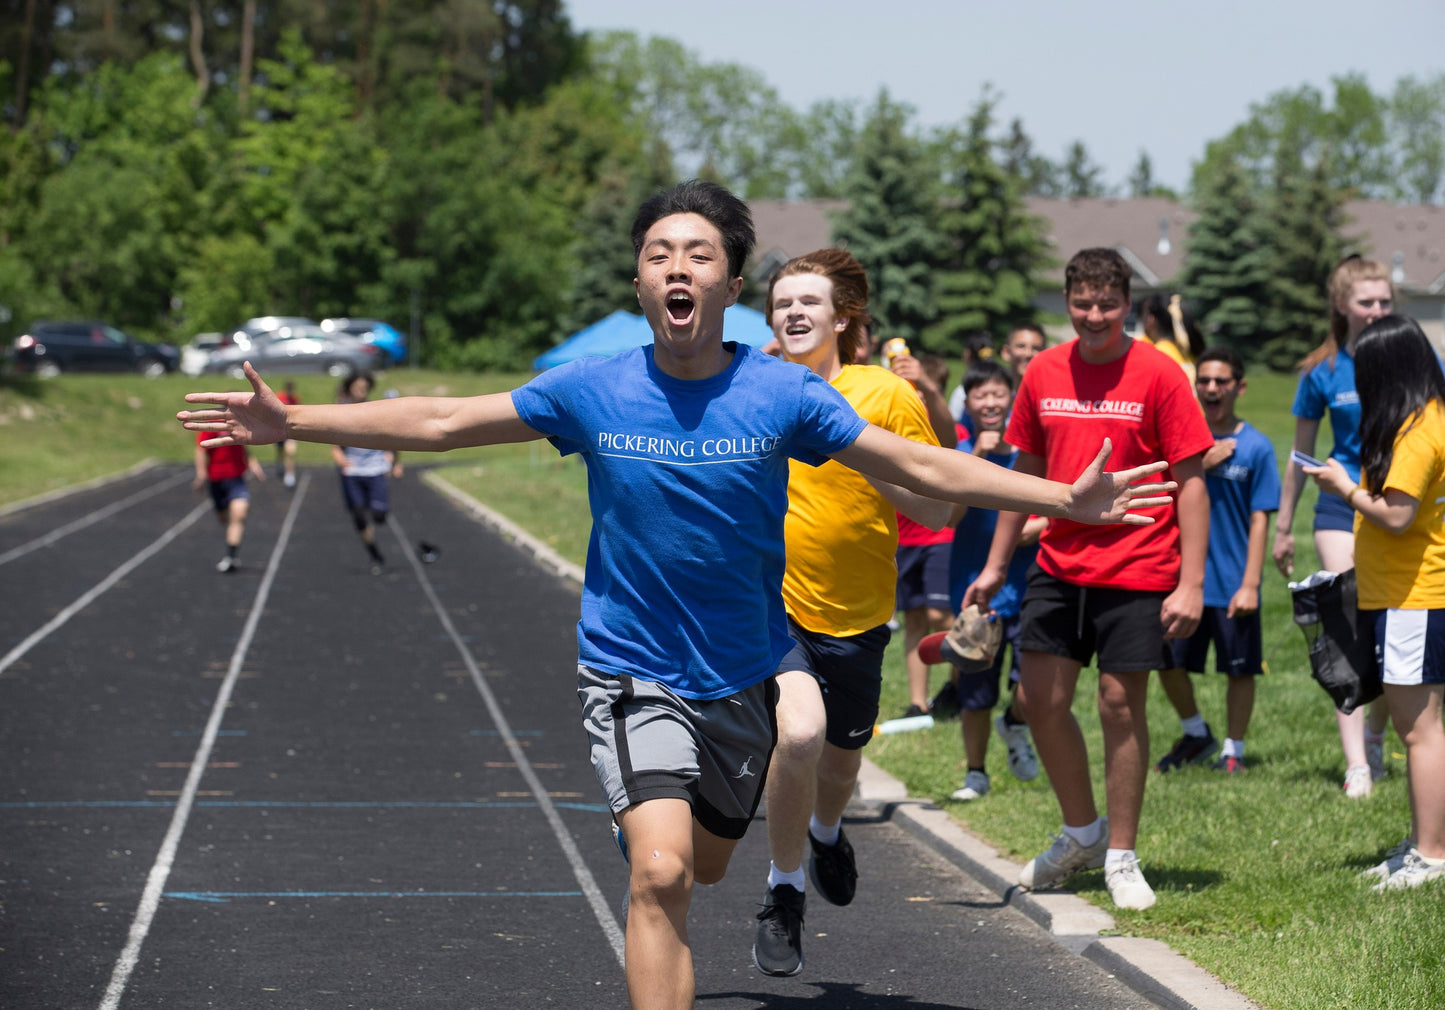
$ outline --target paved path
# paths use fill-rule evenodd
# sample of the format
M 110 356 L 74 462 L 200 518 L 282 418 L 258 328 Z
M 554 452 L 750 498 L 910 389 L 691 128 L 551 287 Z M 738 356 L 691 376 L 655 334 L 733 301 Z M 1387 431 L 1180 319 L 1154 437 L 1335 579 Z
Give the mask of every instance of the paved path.
M 206 503 L 189 493 L 187 468 L 155 467 L 0 516 L 0 991 L 3 1008 L 298 1007 L 625 1007 L 617 909 L 626 879 L 587 759 L 574 688 L 576 588 L 411 474 L 394 485 L 394 521 L 384 533 L 387 571 L 371 576 L 329 471 L 309 470 L 293 493 L 273 481 L 257 485 L 239 572 L 215 573 L 222 537 Z M 875 772 L 849 817 L 862 875 L 858 900 L 845 910 L 812 901 L 805 931 L 806 969 L 795 979 L 764 979 L 751 965 L 750 944 L 768 859 L 761 825 L 741 844 L 728 879 L 698 892 L 691 921 L 701 1007 L 859 1009 L 1197 1005 L 1179 991 L 1209 980 L 1199 972 L 1182 982 L 1138 973 L 1134 954 L 1109 961 L 1095 924 L 1081 931 L 1043 915 L 989 878 L 989 855 L 927 804 L 897 803 L 896 784 Z M 413 549 L 422 538 L 442 547 L 438 562 L 423 566 Z

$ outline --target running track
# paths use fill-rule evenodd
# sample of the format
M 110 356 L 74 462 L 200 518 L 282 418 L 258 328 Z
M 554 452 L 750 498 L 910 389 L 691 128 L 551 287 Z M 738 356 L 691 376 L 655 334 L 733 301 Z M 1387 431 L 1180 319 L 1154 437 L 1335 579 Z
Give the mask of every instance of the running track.
M 388 570 L 372 576 L 328 470 L 305 471 L 295 491 L 256 482 L 240 572 L 220 576 L 221 532 L 183 467 L 153 467 L 0 516 L 0 1008 L 625 1007 L 618 908 L 626 879 L 586 756 L 573 683 L 577 590 L 410 474 L 394 487 L 394 520 L 382 534 Z M 1151 1005 L 1049 939 L 1025 918 L 872 809 L 858 808 L 848 822 L 863 872 L 858 901 L 842 910 L 810 898 L 803 973 L 794 979 L 765 979 L 751 966 L 750 943 L 768 857 L 761 823 L 740 846 L 728 880 L 698 892 L 691 917 L 700 1006 L 725 1010 L 774 1008 L 1137 1007 Z M 414 548 L 422 538 L 442 547 L 437 564 L 421 565 Z

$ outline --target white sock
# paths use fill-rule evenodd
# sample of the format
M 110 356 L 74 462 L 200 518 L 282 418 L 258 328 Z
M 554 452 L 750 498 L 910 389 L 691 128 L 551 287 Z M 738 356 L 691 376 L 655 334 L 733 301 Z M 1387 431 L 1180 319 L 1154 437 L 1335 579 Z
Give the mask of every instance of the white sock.
M 841 827 L 841 821 L 830 826 L 824 825 L 816 819 L 816 815 L 810 816 L 809 831 L 813 838 L 822 844 L 831 846 L 837 843 Z
M 1105 868 L 1106 872 L 1113 869 L 1127 858 L 1133 858 L 1137 863 L 1137 857 L 1136 850 L 1132 849 L 1118 849 L 1110 848 L 1106 852 Z
M 779 870 L 775 864 L 770 864 L 770 869 L 768 877 L 768 888 L 772 889 L 782 884 L 788 885 L 800 892 L 804 892 L 805 884 L 805 874 L 801 865 L 794 871 L 786 873 Z
M 1202 714 L 1196 712 L 1196 715 L 1187 719 L 1181 718 L 1180 723 L 1185 735 L 1198 738 L 1205 738 L 1210 734 Z
M 1087 848 L 1098 844 L 1104 831 L 1104 823 L 1102 818 L 1098 818 L 1089 825 L 1078 827 L 1064 825 L 1064 832 L 1071 838 L 1080 845 Z
M 1234 757 L 1237 759 L 1243 759 L 1245 750 L 1245 742 L 1241 739 L 1227 738 L 1224 744 L 1223 753 L 1223 757 Z

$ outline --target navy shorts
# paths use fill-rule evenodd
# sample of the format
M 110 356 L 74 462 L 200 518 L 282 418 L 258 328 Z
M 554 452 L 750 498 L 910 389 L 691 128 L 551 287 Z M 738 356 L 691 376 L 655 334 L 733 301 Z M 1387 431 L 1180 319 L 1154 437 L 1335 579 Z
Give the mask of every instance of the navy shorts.
M 1389 609 L 1361 612 L 1363 618 L 1373 619 L 1376 655 L 1384 685 L 1406 686 L 1445 684 L 1445 610 Z
M 1353 533 L 1355 512 L 1344 499 L 1336 495 L 1321 491 L 1315 506 L 1313 531 L 1338 530 Z
M 209 481 L 209 489 L 215 510 L 219 512 L 225 512 L 231 502 L 236 500 L 245 501 L 249 500 L 249 492 L 246 480 L 243 476 L 213 481 Z
M 1225 607 L 1205 607 L 1197 631 L 1190 638 L 1170 640 L 1174 667 L 1193 673 L 1204 673 L 1207 651 L 1212 642 L 1215 648 L 1215 671 L 1236 678 L 1262 675 L 1262 635 L 1259 611 L 1230 618 Z
M 956 681 L 955 690 L 961 709 L 968 711 L 990 711 L 997 705 L 1000 695 L 1000 677 L 1003 667 L 1005 650 L 1001 644 L 990 670 L 974 673 L 960 673 Z M 1003 627 L 1003 643 L 1007 645 L 1010 658 L 1010 683 L 1016 683 L 1018 679 L 1019 662 L 1018 658 L 1021 620 L 1018 616 L 1001 619 Z
M 949 576 L 952 543 L 914 546 L 898 546 L 896 556 L 898 575 L 896 593 L 896 610 L 905 611 L 928 607 L 947 612 L 951 611 Z
M 1162 633 L 1161 610 L 1167 592 L 1079 586 L 1054 577 L 1035 564 L 1030 570 L 1021 613 L 1021 649 L 1065 657 L 1087 666 L 1097 653 L 1097 669 L 1111 673 L 1145 672 L 1172 666 L 1172 656 Z
M 389 512 L 389 489 L 386 475 L 368 476 L 356 476 L 343 473 L 341 477 L 342 492 L 348 509 L 354 512 L 363 509 L 369 510 L 373 515 L 382 516 Z
M 824 702 L 827 726 L 825 736 L 828 743 L 845 750 L 860 749 L 870 741 L 879 710 L 884 652 L 890 640 L 890 631 L 885 624 L 853 636 L 841 637 L 808 631 L 789 619 L 788 630 L 794 644 L 779 664 L 778 672 L 805 671 L 818 682 Z

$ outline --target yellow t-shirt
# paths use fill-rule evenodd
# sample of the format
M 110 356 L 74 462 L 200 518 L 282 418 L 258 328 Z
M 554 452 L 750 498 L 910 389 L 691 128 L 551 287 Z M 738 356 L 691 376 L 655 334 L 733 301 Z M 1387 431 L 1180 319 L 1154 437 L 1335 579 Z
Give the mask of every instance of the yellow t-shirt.
M 1141 334 L 1136 338 L 1142 342 L 1150 345 L 1178 364 L 1193 384 L 1197 368 L 1192 358 L 1174 340 L 1167 338 L 1157 341 L 1146 334 Z
M 890 504 L 857 472 L 831 459 L 816 468 L 795 460 L 790 462 L 789 507 L 785 523 L 787 561 L 782 592 L 788 615 L 808 631 L 840 637 L 855 635 L 888 622 L 894 611 L 897 574 L 895 558 L 897 542 L 896 513 Z M 845 365 L 832 384 L 867 421 L 907 438 L 934 445 L 939 444 L 913 385 L 884 368 L 868 365 Z
M 1445 609 L 1445 405 L 1434 399 L 1407 423 L 1395 443 L 1386 485 L 1410 495 L 1420 503 L 1413 524 L 1400 534 L 1391 533 L 1356 514 L 1355 522 L 1358 606 L 1362 609 Z

